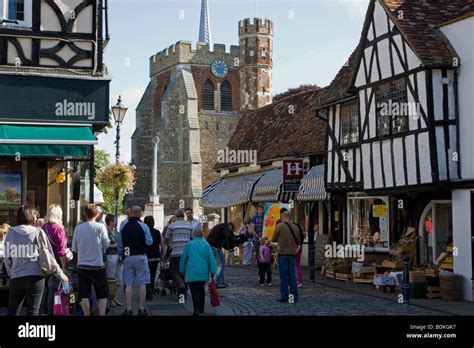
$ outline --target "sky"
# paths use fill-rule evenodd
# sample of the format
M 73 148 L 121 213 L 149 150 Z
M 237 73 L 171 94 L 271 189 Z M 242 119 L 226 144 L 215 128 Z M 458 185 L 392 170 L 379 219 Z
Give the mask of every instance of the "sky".
M 328 85 L 355 48 L 359 40 L 365 15 L 369 0 L 209 0 L 212 44 L 238 45 L 238 20 L 259 16 L 274 21 L 273 95 L 303 84 L 316 84 L 322 87 Z M 110 42 L 106 49 L 104 59 L 112 81 L 110 87 L 110 106 L 115 105 L 120 94 L 123 104 L 129 108 L 121 132 L 121 161 L 128 163 L 131 159 L 131 137 L 135 129 L 135 110 L 149 81 L 149 57 L 180 40 L 192 41 L 194 48 L 198 39 L 201 0 L 110 0 L 109 5 L 109 26 Z M 116 133 L 115 128 L 99 136 L 98 148 L 107 152 L 111 160 L 115 158 L 115 139 Z

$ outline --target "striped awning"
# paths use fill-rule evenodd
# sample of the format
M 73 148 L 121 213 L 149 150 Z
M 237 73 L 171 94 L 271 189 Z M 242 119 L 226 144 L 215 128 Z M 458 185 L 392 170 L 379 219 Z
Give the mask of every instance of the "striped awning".
M 233 177 L 225 178 L 215 182 L 205 189 L 203 193 L 201 202 L 203 207 L 212 208 L 221 208 L 239 205 L 251 201 L 254 188 L 259 179 L 262 177 L 263 173 L 257 173 L 255 174 L 251 174 Z
M 254 191 L 251 200 L 254 202 L 277 202 L 279 199 L 279 195 L 282 182 L 282 168 L 278 169 L 275 169 L 264 173 L 260 180 L 256 183 Z
M 307 175 L 302 179 L 301 186 L 297 196 L 297 201 L 314 201 L 325 200 L 329 199 L 329 196 L 325 190 L 324 179 L 324 175 L 325 165 L 319 165 L 311 168 Z

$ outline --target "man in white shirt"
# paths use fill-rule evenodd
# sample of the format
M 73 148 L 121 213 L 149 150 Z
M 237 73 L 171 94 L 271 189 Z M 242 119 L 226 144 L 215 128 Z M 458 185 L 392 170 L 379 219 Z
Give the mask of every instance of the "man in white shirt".
M 193 213 L 193 209 L 189 207 L 185 209 L 186 218 L 186 222 L 189 224 L 191 224 L 193 231 L 199 228 L 200 229 L 204 228 L 203 227 L 202 224 L 199 220 L 199 219 L 194 218 Z

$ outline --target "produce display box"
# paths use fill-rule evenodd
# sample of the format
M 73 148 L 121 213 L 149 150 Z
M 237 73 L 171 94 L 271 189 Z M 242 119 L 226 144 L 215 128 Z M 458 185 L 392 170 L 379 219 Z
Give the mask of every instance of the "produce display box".
M 352 274 L 340 273 L 336 273 L 336 278 L 334 279 L 347 282 L 351 282 L 352 280 Z
M 403 261 L 401 260 L 394 261 L 388 260 L 384 260 L 382 266 L 385 267 L 393 269 L 403 269 Z
M 366 274 L 353 274 L 353 275 L 352 279 L 353 283 L 358 283 L 373 284 L 374 280 L 374 277 L 372 273 L 372 275 Z
M 326 272 L 326 278 L 333 279 L 335 279 L 336 273 L 334 271 L 327 269 Z
M 426 281 L 426 273 L 423 271 L 410 271 L 409 278 L 409 282 L 412 283 L 425 283 Z
M 441 299 L 441 289 L 438 285 L 437 287 L 433 286 L 428 286 L 426 289 L 426 297 L 429 299 Z

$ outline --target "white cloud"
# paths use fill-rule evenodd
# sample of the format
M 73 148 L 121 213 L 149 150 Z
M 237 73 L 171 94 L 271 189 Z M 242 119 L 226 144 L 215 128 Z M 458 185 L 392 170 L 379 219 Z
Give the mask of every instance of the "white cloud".
M 370 0 L 337 0 L 338 4 L 343 7 L 346 12 L 347 16 L 348 14 L 351 19 L 358 19 L 365 16 L 368 7 L 369 1 Z

